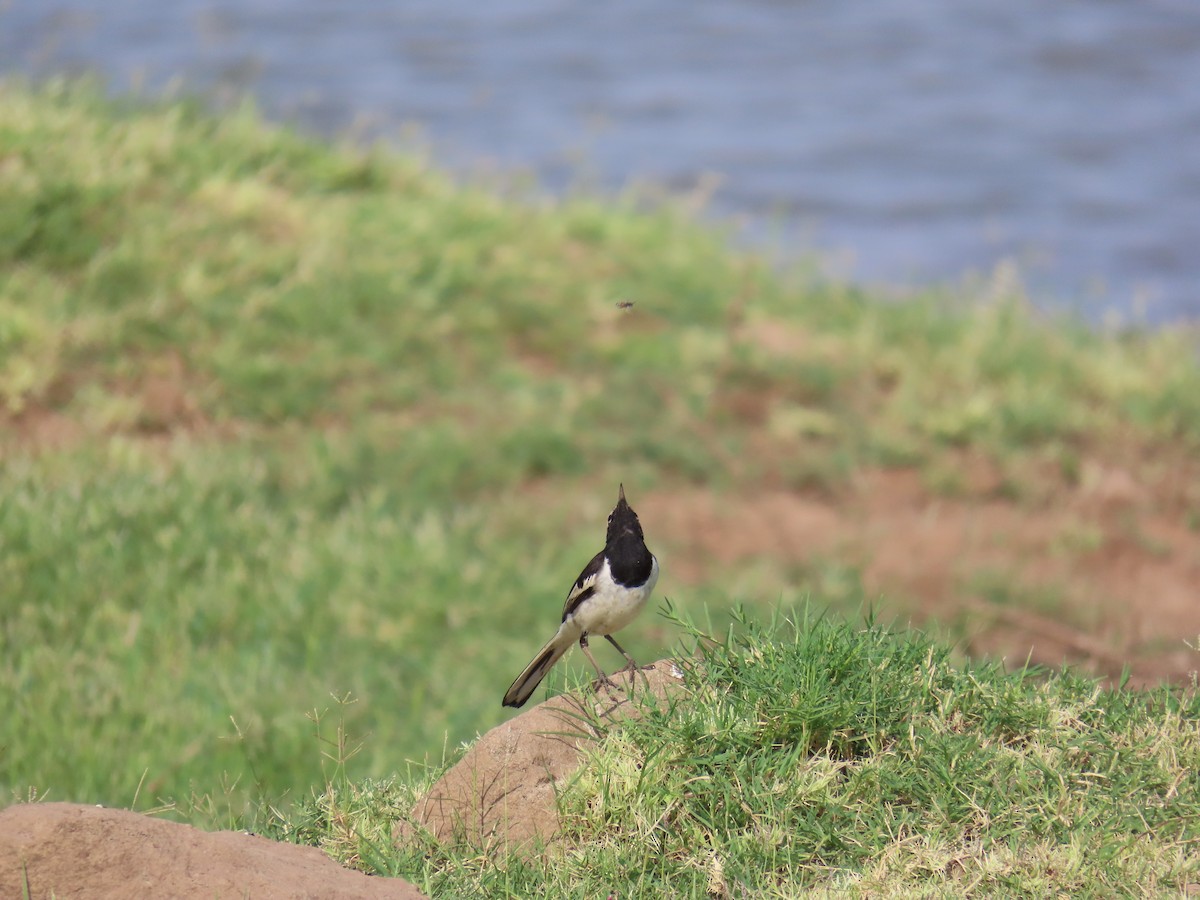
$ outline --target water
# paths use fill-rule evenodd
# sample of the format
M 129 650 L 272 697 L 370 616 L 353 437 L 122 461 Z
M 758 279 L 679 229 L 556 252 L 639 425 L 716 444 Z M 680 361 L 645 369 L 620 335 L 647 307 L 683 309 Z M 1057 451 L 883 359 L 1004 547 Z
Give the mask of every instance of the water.
M 1200 317 L 1200 4 L 1193 0 L 773 0 L 709 0 L 692 4 L 639 0 L 584 5 L 548 0 L 487 5 L 446 0 L 387 4 L 341 0 L 179 0 L 169 3 L 129 0 L 0 0 L 0 73 L 98 72 L 114 90 L 160 90 L 174 81 L 217 100 L 249 92 L 268 115 L 328 136 L 368 122 L 367 132 L 397 133 L 401 123 L 420 123 L 441 162 L 457 170 L 528 169 L 554 191 L 587 173 L 605 190 L 646 179 L 684 190 L 718 173 L 714 212 L 746 222 L 749 240 L 783 228 L 786 252 L 817 251 L 841 273 L 865 282 L 916 286 L 990 272 L 1002 260 L 1015 260 L 1036 303 L 1153 324 Z

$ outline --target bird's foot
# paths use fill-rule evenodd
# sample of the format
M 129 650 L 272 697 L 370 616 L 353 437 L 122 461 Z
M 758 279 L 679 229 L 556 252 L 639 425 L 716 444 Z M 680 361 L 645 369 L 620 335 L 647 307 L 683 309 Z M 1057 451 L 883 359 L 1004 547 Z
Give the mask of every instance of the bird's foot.
M 628 674 L 630 688 L 636 679 L 636 675 L 640 673 L 647 688 L 650 689 L 650 683 L 646 671 L 655 669 L 653 664 L 639 667 L 633 660 L 629 660 L 628 664 L 613 675 L 623 675 Z
M 655 668 L 654 664 L 650 664 L 645 666 L 639 666 L 634 661 L 630 660 L 627 665 L 614 674 L 632 673 L 649 671 Z
M 593 682 L 593 687 L 597 694 L 602 690 L 606 690 L 610 692 L 619 692 L 622 688 L 608 676 L 604 675 Z

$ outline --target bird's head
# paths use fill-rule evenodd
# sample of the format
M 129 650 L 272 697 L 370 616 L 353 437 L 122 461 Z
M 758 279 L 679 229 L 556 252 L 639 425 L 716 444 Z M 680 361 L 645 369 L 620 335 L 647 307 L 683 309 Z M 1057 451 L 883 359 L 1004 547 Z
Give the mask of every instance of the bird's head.
M 611 543 L 625 534 L 631 534 L 644 541 L 643 532 L 637 514 L 627 503 L 622 484 L 619 489 L 619 497 L 616 505 L 608 518 L 606 543 Z

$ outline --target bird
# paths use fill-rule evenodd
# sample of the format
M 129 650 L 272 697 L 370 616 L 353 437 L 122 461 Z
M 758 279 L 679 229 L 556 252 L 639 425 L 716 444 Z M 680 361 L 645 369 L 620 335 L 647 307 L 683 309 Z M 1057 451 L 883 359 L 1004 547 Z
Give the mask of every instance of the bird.
M 556 633 L 514 681 L 503 698 L 504 707 L 522 707 L 555 663 L 577 642 L 599 675 L 602 685 L 616 687 L 593 658 L 588 646 L 589 635 L 602 635 L 626 658 L 627 664 L 620 672 L 639 670 L 637 664 L 613 637 L 613 633 L 628 625 L 643 609 L 658 580 L 660 564 L 645 544 L 644 534 L 637 515 L 628 504 L 621 483 L 617 503 L 608 518 L 605 548 L 593 557 L 577 578 L 566 599 L 560 625 Z

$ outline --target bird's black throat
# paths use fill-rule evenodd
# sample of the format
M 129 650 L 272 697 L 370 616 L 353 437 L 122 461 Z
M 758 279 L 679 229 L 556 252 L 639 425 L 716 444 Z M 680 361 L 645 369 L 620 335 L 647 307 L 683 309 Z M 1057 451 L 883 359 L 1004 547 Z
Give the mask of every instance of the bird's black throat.
M 606 546 L 604 553 L 609 563 L 611 576 L 616 583 L 628 588 L 641 587 L 649 578 L 653 568 L 653 556 L 645 544 L 639 529 L 637 534 L 627 532 L 620 535 Z

